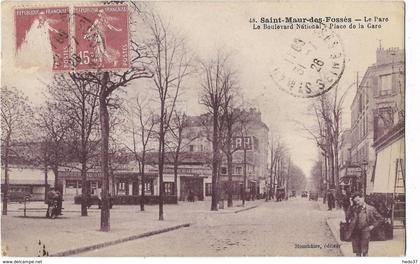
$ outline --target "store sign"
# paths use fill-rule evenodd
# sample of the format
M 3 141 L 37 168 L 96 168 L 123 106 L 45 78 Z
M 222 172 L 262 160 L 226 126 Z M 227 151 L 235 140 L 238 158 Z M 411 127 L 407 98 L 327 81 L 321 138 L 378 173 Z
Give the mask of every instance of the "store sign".
M 362 169 L 359 167 L 348 167 L 346 171 L 346 176 L 352 176 L 361 177 L 362 173 Z

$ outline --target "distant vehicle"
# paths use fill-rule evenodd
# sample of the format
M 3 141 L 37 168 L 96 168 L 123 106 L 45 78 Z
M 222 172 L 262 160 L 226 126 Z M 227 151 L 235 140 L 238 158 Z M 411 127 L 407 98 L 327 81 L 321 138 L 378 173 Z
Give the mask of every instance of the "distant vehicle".
M 318 193 L 316 192 L 310 192 L 309 195 L 309 200 L 312 200 L 317 201 L 318 199 Z
M 308 196 L 308 192 L 307 191 L 303 191 L 301 195 L 302 198 L 303 196 L 303 198 Z

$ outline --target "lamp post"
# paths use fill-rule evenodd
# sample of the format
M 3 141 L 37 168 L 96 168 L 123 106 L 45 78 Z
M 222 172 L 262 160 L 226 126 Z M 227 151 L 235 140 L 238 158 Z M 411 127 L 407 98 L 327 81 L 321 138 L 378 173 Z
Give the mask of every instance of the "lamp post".
M 363 195 L 364 197 L 366 196 L 367 182 L 366 167 L 368 164 L 368 162 L 364 160 L 358 165 L 356 166 L 359 167 L 361 170 L 362 184 L 363 191 Z
M 365 198 L 366 196 L 367 180 L 367 175 L 366 166 L 369 164 L 365 161 L 361 163 L 363 178 L 364 182 L 363 183 L 363 194 Z

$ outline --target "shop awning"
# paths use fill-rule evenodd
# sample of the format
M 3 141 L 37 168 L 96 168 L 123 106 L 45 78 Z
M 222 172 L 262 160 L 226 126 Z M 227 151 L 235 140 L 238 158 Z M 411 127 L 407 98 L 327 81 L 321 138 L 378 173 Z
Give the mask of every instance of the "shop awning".
M 404 136 L 395 141 L 391 144 L 381 149 L 377 152 L 377 156 L 375 170 L 373 190 L 374 193 L 393 193 L 397 174 L 404 173 L 399 169 L 397 172 L 397 160 L 404 160 Z M 405 189 L 403 187 L 396 188 L 396 193 L 404 193 Z M 402 183 L 397 183 L 397 186 L 402 186 Z

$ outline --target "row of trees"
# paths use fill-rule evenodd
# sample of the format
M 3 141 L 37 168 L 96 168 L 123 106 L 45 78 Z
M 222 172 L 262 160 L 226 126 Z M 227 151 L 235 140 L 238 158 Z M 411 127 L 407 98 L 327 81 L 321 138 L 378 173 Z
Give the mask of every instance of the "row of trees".
M 1 107 L 2 119 L 2 143 L 3 151 L 2 160 L 5 170 L 5 185 L 3 203 L 3 214 L 7 214 L 8 184 L 8 167 L 13 144 L 17 142 L 42 142 L 41 149 L 37 148 L 33 150 L 35 159 L 30 161 L 44 166 L 46 184 L 48 168 L 53 170 L 56 188 L 58 185 L 58 167 L 63 166 L 80 171 L 82 186 L 81 216 L 87 216 L 87 173 L 100 164 L 103 179 L 102 188 L 101 231 L 110 231 L 109 214 L 109 188 L 112 177 L 112 162 L 119 145 L 124 144 L 136 159 L 141 180 L 141 210 L 144 210 L 145 159 L 148 151 L 152 150 L 151 141 L 157 140 L 159 161 L 159 220 L 163 220 L 163 170 L 169 155 L 174 165 L 174 180 L 176 193 L 178 163 L 182 160 L 182 152 L 186 145 L 195 138 L 185 138 L 182 133 L 187 124 L 187 116 L 178 106 L 179 97 L 185 88 L 185 81 L 194 73 L 198 73 L 202 95 L 201 102 L 207 109 L 208 113 L 202 123 L 212 128 L 207 134 L 213 146 L 212 165 L 212 176 L 213 188 L 211 210 L 217 210 L 219 187 L 218 183 L 222 152 L 227 155 L 229 180 L 228 205 L 232 207 L 232 155 L 237 150 L 232 147 L 232 140 L 239 130 L 243 138 L 247 134 L 246 127 L 247 121 L 235 100 L 238 87 L 236 76 L 229 61 L 229 57 L 219 52 L 212 60 L 197 60 L 188 52 L 184 40 L 178 37 L 160 17 L 152 12 L 144 12 L 145 8 L 132 1 L 130 5 L 134 26 L 139 23 L 147 28 L 145 36 L 140 37 L 133 32 L 130 48 L 131 55 L 131 68 L 122 72 L 112 72 L 108 71 L 56 74 L 48 89 L 45 103 L 40 107 L 31 107 L 26 97 L 15 88 L 2 87 Z M 148 78 L 146 86 L 155 93 L 151 100 L 157 107 L 157 111 L 147 106 L 143 97 L 138 95 L 134 104 L 123 104 L 121 89 L 133 84 L 134 80 Z M 120 128 L 131 137 L 131 143 L 121 142 Z M 134 193 L 139 194 L 138 185 L 135 181 Z M 246 150 L 244 150 L 244 161 L 246 164 Z
M 311 137 L 316 143 L 323 158 L 315 164 L 312 170 L 312 175 L 313 181 L 318 181 L 316 187 L 325 192 L 328 189 L 336 189 L 337 199 L 341 200 L 341 194 L 339 182 L 339 149 L 342 130 L 341 124 L 342 126 L 343 103 L 347 90 L 340 95 L 340 90 L 338 86 L 333 87 L 329 93 L 325 93 L 314 100 L 310 107 L 310 111 L 314 117 L 316 123 L 315 127 L 309 128 L 302 124 L 304 128 L 311 136 Z M 323 167 L 325 171 L 321 171 Z
M 266 201 L 273 199 L 283 190 L 285 191 L 286 198 L 290 191 L 300 191 L 305 189 L 307 182 L 305 175 L 299 167 L 293 163 L 289 154 L 287 148 L 284 144 L 277 140 L 271 139 L 270 154 L 269 179 L 267 184 L 268 188 L 268 192 L 266 197 Z

